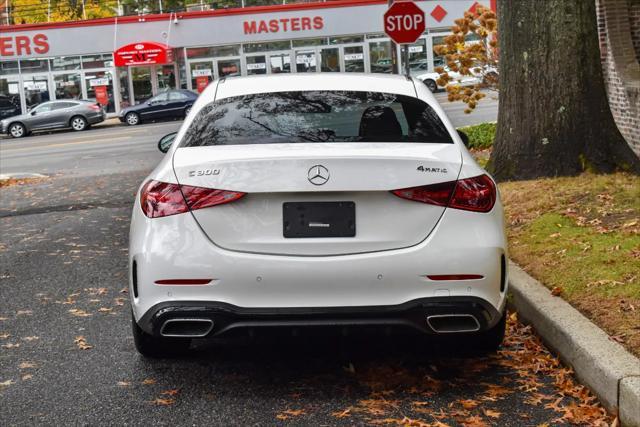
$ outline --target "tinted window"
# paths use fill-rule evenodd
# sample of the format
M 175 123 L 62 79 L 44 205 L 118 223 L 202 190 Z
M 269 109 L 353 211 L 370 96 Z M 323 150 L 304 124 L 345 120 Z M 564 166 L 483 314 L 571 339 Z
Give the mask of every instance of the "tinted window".
M 183 93 L 175 91 L 174 92 L 170 92 L 169 97 L 170 100 L 175 101 L 184 101 L 188 99 L 189 99 L 188 96 Z
M 51 111 L 52 109 L 52 103 L 46 103 L 42 104 L 33 109 L 33 111 L 37 111 L 35 112 L 40 113 Z
M 54 110 L 58 110 L 68 108 L 75 107 L 77 104 L 70 102 L 56 102 L 53 107 Z
M 166 102 L 168 99 L 169 94 L 166 92 L 164 92 L 151 99 L 150 102 L 154 103 L 159 102 Z
M 180 145 L 187 146 L 317 142 L 400 142 L 423 143 L 452 143 L 451 138 L 441 120 L 429 105 L 416 98 L 400 95 L 376 92 L 336 91 L 300 91 L 256 94 L 223 99 L 206 106 L 197 114 Z

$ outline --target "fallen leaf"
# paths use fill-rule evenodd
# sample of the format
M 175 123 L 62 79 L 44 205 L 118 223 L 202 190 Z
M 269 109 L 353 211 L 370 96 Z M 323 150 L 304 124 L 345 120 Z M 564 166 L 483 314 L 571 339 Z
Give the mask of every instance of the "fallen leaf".
M 32 310 L 20 310 L 16 312 L 17 317 L 18 316 L 23 315 L 30 315 L 32 314 Z
M 4 387 L 9 386 L 15 383 L 14 382 L 13 380 L 7 380 L 3 382 L 0 382 L 0 387 Z
M 11 349 L 12 348 L 16 348 L 20 347 L 20 344 L 18 343 L 10 343 L 2 345 L 3 348 Z
M 126 387 L 130 386 L 130 382 L 124 381 L 119 381 L 118 380 L 117 385 L 121 387 Z
M 77 317 L 87 317 L 93 315 L 91 314 L 86 312 L 86 311 L 79 309 L 72 309 L 68 310 L 68 312 Z
M 478 406 L 478 402 L 474 400 L 460 400 L 459 402 L 465 409 L 469 410 L 473 409 Z
M 169 406 L 174 404 L 175 403 L 175 399 L 171 398 L 165 398 L 167 399 L 161 398 L 157 398 L 151 402 L 154 404 L 160 406 Z
M 26 336 L 28 337 L 23 337 L 22 340 L 27 341 L 32 341 L 37 340 L 40 338 L 37 336 Z
M 148 378 L 142 381 L 143 386 L 144 385 L 151 385 L 156 383 L 156 380 L 154 379 Z
M 559 296 L 561 295 L 563 291 L 561 287 L 557 287 L 557 286 L 552 288 L 551 293 L 552 296 Z
M 37 366 L 34 362 L 26 361 L 21 363 L 20 362 L 19 369 L 27 369 L 36 368 Z
M 168 390 L 161 392 L 161 395 L 174 396 L 178 395 L 180 393 L 180 389 L 172 389 Z
M 81 336 L 77 336 L 74 341 L 78 348 L 82 350 L 87 350 L 93 348 L 93 346 L 88 344 L 86 341 L 85 337 Z
M 483 411 L 485 415 L 485 416 L 497 419 L 501 416 L 501 412 L 489 409 L 484 409 Z
M 11 336 L 9 333 L 4 333 L 0 334 L 0 339 L 5 339 Z
M 333 412 L 331 415 L 336 418 L 346 418 L 351 416 L 351 412 L 352 408 L 350 407 L 342 411 Z
M 112 308 L 100 307 L 98 310 L 98 312 L 109 313 L 113 310 Z
M 26 374 L 21 377 L 21 378 L 23 381 L 28 380 L 33 378 L 34 377 L 30 374 Z

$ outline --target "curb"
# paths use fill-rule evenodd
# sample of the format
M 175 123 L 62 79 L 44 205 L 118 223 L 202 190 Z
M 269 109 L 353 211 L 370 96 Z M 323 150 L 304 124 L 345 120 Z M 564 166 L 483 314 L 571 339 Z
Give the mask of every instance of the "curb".
M 575 371 L 576 377 L 596 394 L 605 408 L 613 413 L 618 413 L 623 426 L 640 427 L 640 360 L 628 352 L 618 343 L 611 340 L 608 335 L 561 298 L 552 296 L 549 290 L 514 263 L 510 263 L 509 279 L 513 305 L 517 311 L 519 318 L 532 325 L 548 346 L 559 354 L 561 359 Z

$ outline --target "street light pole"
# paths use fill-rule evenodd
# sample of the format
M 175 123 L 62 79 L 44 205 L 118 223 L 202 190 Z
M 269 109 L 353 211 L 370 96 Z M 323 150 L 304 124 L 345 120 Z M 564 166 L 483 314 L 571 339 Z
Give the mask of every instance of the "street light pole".
M 392 67 L 392 73 L 395 74 L 399 74 L 397 51 L 396 43 L 391 39 L 390 42 L 391 55 Z M 394 0 L 388 0 L 388 6 L 389 8 L 393 4 Z

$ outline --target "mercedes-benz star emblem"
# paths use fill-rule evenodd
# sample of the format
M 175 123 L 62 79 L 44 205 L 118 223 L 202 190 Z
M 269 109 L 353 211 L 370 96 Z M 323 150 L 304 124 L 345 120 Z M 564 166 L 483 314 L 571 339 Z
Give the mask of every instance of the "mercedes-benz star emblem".
M 308 172 L 308 179 L 312 184 L 317 185 L 322 185 L 326 183 L 329 179 L 330 175 L 328 169 L 321 165 L 315 165 L 310 168 Z

